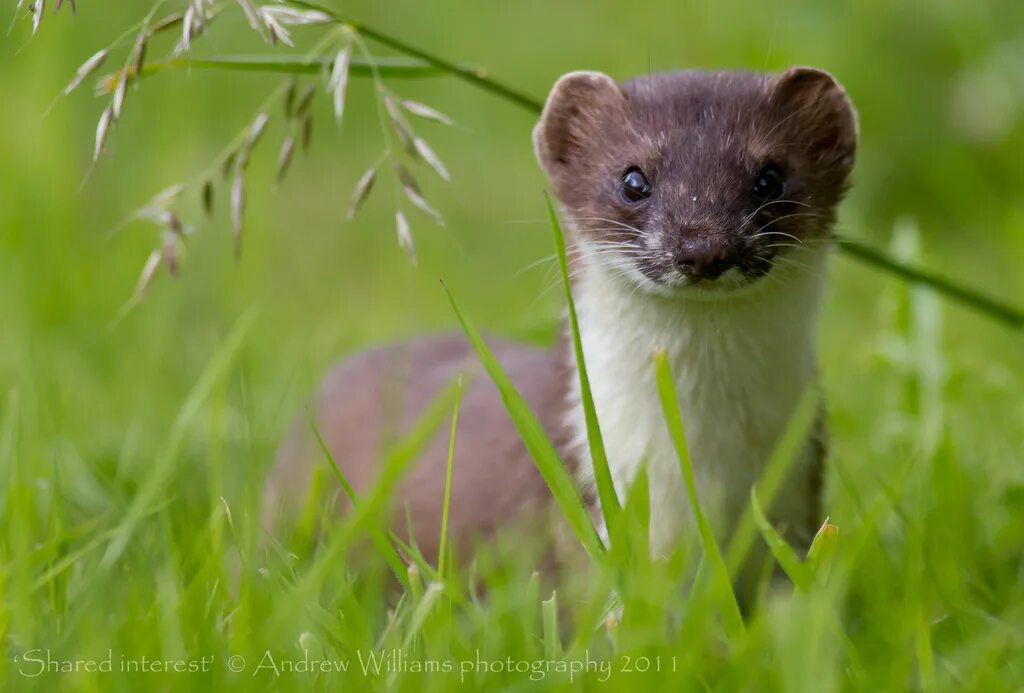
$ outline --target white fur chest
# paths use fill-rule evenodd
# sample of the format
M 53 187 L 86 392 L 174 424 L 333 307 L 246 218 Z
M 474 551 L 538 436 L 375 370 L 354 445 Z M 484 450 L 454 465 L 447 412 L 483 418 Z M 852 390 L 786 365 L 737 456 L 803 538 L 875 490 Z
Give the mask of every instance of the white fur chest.
M 586 265 L 575 291 L 584 351 L 598 417 L 617 493 L 622 499 L 641 465 L 646 462 L 651 494 L 651 545 L 656 554 L 666 550 L 691 517 L 678 460 L 667 431 L 655 383 L 652 356 L 655 349 L 665 348 L 675 380 L 700 500 L 717 531 L 729 526 L 748 501 L 750 490 L 802 392 L 816 377 L 816 318 L 822 292 L 826 250 L 801 250 L 799 262 L 781 267 L 748 291 L 734 296 L 685 298 L 654 296 L 638 292 L 596 263 Z M 580 460 L 581 482 L 594 483 L 577 380 L 573 379 L 570 391 L 570 419 Z M 780 506 L 807 500 L 779 498 Z

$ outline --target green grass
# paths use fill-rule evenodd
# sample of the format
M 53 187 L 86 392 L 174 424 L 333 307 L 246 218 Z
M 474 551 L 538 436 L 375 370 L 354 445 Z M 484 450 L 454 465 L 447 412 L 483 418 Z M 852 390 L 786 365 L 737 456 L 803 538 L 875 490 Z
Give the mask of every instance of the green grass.
M 545 273 L 519 270 L 553 251 L 541 177 L 528 146 L 533 116 L 489 95 L 403 61 L 387 77 L 389 88 L 451 114 L 458 128 L 416 124 L 453 173 L 450 187 L 423 174 L 422 191 L 448 222 L 438 230 L 410 212 L 420 268 L 411 269 L 393 239 L 394 193 L 382 184 L 353 223 L 342 222 L 351 188 L 382 147 L 367 82 L 356 68 L 342 133 L 331 127 L 330 105 L 318 97 L 313 149 L 271 193 L 281 121 L 273 119 L 251 164 L 245 257 L 233 263 L 225 192 L 220 185 L 209 221 L 194 196 L 182 201 L 181 216 L 197 228 L 177 282 L 161 274 L 142 305 L 115 322 L 160 231 L 140 224 L 109 232 L 152 194 L 207 167 L 282 79 L 278 74 L 166 69 L 131 92 L 105 159 L 85 178 L 100 104 L 85 85 L 41 118 L 81 61 L 142 16 L 145 3 L 114 20 L 108 9 L 80 2 L 78 16 L 48 14 L 34 39 L 20 22 L 0 49 L 0 92 L 5 108 L 0 153 L 0 427 L 0 690 L 449 690 L 459 683 L 483 689 L 693 690 L 1022 690 L 1024 680 L 1024 350 L 1020 334 L 840 256 L 831 269 L 829 300 L 822 315 L 821 361 L 831 449 L 824 511 L 832 526 L 813 547 L 784 547 L 751 505 L 739 539 L 719 547 L 730 576 L 751 548 L 772 541 L 802 587 L 772 587 L 737 628 L 723 590 L 706 588 L 723 570 L 710 564 L 697 525 L 666 558 L 648 556 L 649 485 L 645 474 L 627 491 L 604 551 L 564 477 L 553 482 L 590 552 L 557 580 L 537 558 L 541 547 L 512 534 L 480 547 L 467 563 L 427 564 L 381 524 L 386 496 L 429 436 L 453 436 L 454 383 L 384 455 L 381 480 L 342 520 L 332 510 L 343 485 L 326 456 L 294 529 L 269 537 L 259 523 L 264 476 L 290 421 L 333 359 L 368 344 L 429 331 L 461 329 L 438 276 L 479 330 L 550 345 L 567 304 Z M 478 66 L 535 100 L 567 69 L 599 68 L 619 77 L 679 66 L 769 68 L 812 63 L 836 72 L 859 107 L 862 139 L 854 187 L 839 224 L 843 234 L 1020 306 L 1024 295 L 1024 171 L 1018 161 L 1024 135 L 1016 71 L 1024 7 L 1014 0 L 977 4 L 816 3 L 782 0 L 768 12 L 735 2 L 623 5 L 605 0 L 515 4 L 400 1 L 333 8 L 459 64 Z M 240 23 L 218 34 L 207 55 L 250 55 L 265 50 Z M 32 674 L 47 649 L 54 660 L 104 660 L 111 652 L 114 671 Z M 557 459 L 510 389 L 505 392 L 539 459 L 557 477 Z M 205 664 L 207 673 L 122 673 L 121 659 Z M 754 493 L 767 508 L 789 461 L 784 439 Z M 794 418 L 794 432 L 813 419 L 813 401 Z M 286 671 L 314 660 L 326 661 L 327 671 Z M 407 671 L 376 670 L 384 653 Z M 408 670 L 435 661 L 443 671 L 421 674 Z
M 529 550 L 514 542 L 482 548 L 472 568 L 407 565 L 396 583 L 388 575 L 398 556 L 379 529 L 387 494 L 457 401 L 461 386 L 450 387 L 383 461 L 379 484 L 340 522 L 329 503 L 316 509 L 320 540 L 261 537 L 251 503 L 238 511 L 202 478 L 198 495 L 183 498 L 182 460 L 182 441 L 204 411 L 217 420 L 224 386 L 255 315 L 244 315 L 215 352 L 184 405 L 152 472 L 121 512 L 86 518 L 74 501 L 60 466 L 33 467 L 25 434 L 32 422 L 13 391 L 7 399 L 0 436 L 3 475 L 3 632 L 10 657 L 3 664 L 11 689 L 147 686 L 301 689 L 348 684 L 386 689 L 446 690 L 457 682 L 480 687 L 650 686 L 804 689 L 1015 690 L 1024 680 L 1019 656 L 1024 621 L 1021 486 L 999 487 L 967 464 L 932 407 L 893 409 L 907 426 L 891 443 L 899 474 L 884 474 L 840 455 L 834 461 L 840 480 L 830 505 L 839 531 L 823 533 L 806 561 L 771 528 L 752 495 L 753 520 L 796 587 L 776 589 L 742 622 L 729 586 L 728 569 L 689 483 L 702 551 L 685 536 L 673 555 L 652 561 L 646 554 L 647 475 L 631 488 L 612 531 L 611 553 L 593 547 L 593 526 L 579 516 L 576 527 L 595 560 L 588 573 L 541 590 Z M 50 658 L 107 661 L 167 660 L 162 666 L 209 668 L 209 673 L 49 673 L 34 677 L 50 648 Z M 466 331 L 500 388 L 534 455 L 558 474 L 545 438 L 464 315 Z M 889 338 L 919 341 L 935 307 L 904 291 L 893 307 L 907 317 Z M 687 479 L 692 473 L 666 361 L 654 358 L 667 418 Z M 818 398 L 805 396 L 774 459 L 785 459 L 812 421 Z M 923 391 L 934 368 L 918 367 L 889 379 L 893 391 Z M 570 515 L 580 502 L 557 475 L 550 482 Z M 921 424 L 937 425 L 943 442 L 932 449 L 920 447 Z M 215 425 L 202 437 L 202 448 L 224 448 L 224 431 Z M 354 558 L 360 535 L 374 537 L 379 553 Z M 236 497 L 259 496 L 259 476 L 239 486 Z

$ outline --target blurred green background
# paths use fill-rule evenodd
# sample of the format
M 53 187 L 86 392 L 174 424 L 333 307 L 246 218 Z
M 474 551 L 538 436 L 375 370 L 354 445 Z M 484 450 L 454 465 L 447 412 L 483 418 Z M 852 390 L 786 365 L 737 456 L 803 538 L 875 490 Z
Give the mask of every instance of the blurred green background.
M 34 39 L 21 21 L 3 43 L 1 66 L 0 191 L 0 384 L 18 391 L 28 418 L 26 441 L 47 459 L 61 450 L 95 468 L 120 457 L 128 440 L 139 442 L 138 464 L 144 468 L 147 443 L 157 444 L 217 341 L 246 306 L 260 306 L 258 322 L 245 348 L 240 380 L 248 424 L 233 439 L 257 450 L 246 473 L 260 473 L 293 412 L 333 359 L 365 344 L 454 327 L 454 318 L 437 280 L 443 277 L 476 320 L 490 331 L 543 342 L 554 334 L 561 308 L 550 264 L 524 269 L 551 252 L 542 192 L 546 184 L 530 151 L 531 114 L 450 78 L 388 82 L 399 94 L 426 102 L 455 118 L 458 128 L 416 123 L 453 173 L 448 185 L 423 168 L 417 173 L 426 195 L 448 220 L 444 229 L 409 210 L 421 262 L 414 268 L 395 244 L 393 184 L 383 180 L 355 222 L 343 219 L 351 189 L 383 147 L 368 79 L 353 78 L 344 128 L 334 128 L 326 98 L 317 96 L 314 145 L 277 190 L 271 184 L 282 120 L 275 117 L 250 169 L 245 257 L 232 260 L 225 185 L 218 192 L 215 216 L 205 220 L 193 191 L 178 211 L 196 230 L 180 279 L 172 282 L 163 271 L 142 306 L 114 322 L 160 232 L 150 224 L 119 224 L 158 191 L 205 169 L 281 80 L 275 75 L 176 71 L 154 76 L 132 92 L 105 155 L 89 174 L 94 128 L 104 103 L 89 95 L 93 80 L 45 112 L 80 63 L 146 13 L 146 2 L 119 9 L 94 4 L 46 18 Z M 600 69 L 618 78 L 678 67 L 773 69 L 804 63 L 829 69 L 844 83 L 859 110 L 862 141 L 853 190 L 839 223 L 843 233 L 886 247 L 899 220 L 919 225 L 922 262 L 1015 303 L 1024 303 L 1024 166 L 1024 4 L 1004 3 L 774 3 L 770 8 L 732 3 L 470 3 L 450 1 L 336 4 L 342 12 L 452 60 L 485 67 L 497 78 L 540 98 L 565 70 Z M 899 422 L 877 417 L 883 365 L 915 359 L 884 339 L 886 294 L 894 280 L 839 257 L 822 327 L 823 363 L 838 450 L 852 440 L 860 456 Z M 946 372 L 963 412 L 948 419 L 957 436 L 981 458 L 1008 445 L 997 432 L 1022 429 L 1020 337 L 958 308 L 946 308 L 943 333 L 950 357 Z M 196 53 L 271 51 L 254 41 L 240 14 L 231 12 L 196 47 Z M 151 60 L 171 44 L 166 39 L 150 48 Z M 316 35 L 313 29 L 295 33 L 307 46 Z
M 394 186 L 383 180 L 355 222 L 343 219 L 351 189 L 383 147 L 368 79 L 353 78 L 344 127 L 338 132 L 323 94 L 317 96 L 314 147 L 276 191 L 271 179 L 282 130 L 277 112 L 249 173 L 246 248 L 241 263 L 232 261 L 226 186 L 219 188 L 215 216 L 204 219 L 193 191 L 178 212 L 196 231 L 178 281 L 161 272 L 144 303 L 115 325 L 148 253 L 159 241 L 159 228 L 138 222 L 116 231 L 126 217 L 164 187 L 207 169 L 230 138 L 246 125 L 279 78 L 275 75 L 175 71 L 155 76 L 129 94 L 124 117 L 111 135 L 107 153 L 89 175 L 94 128 L 104 102 L 90 96 L 93 80 L 43 114 L 83 60 L 143 17 L 148 3 L 84 4 L 77 14 L 46 15 L 37 36 L 30 38 L 28 20 L 17 23 L 0 50 L 0 162 L 4 179 L 0 189 L 0 384 L 18 390 L 40 455 L 50 456 L 56 446 L 92 464 L 117 457 L 127 440 L 158 442 L 216 342 L 246 306 L 262 308 L 243 354 L 248 430 L 235 432 L 240 443 L 260 449 L 251 466 L 261 468 L 299 402 L 336 357 L 369 343 L 454 327 L 454 318 L 437 280 L 444 277 L 477 321 L 492 332 L 544 342 L 554 334 L 561 307 L 550 264 L 523 270 L 552 252 L 542 193 L 546 184 L 530 151 L 533 115 L 450 78 L 388 82 L 398 94 L 431 104 L 456 119 L 458 128 L 416 123 L 453 174 L 447 185 L 426 168 L 416 170 L 426 196 L 448 221 L 442 229 L 414 210 L 409 211 L 421 263 L 414 269 L 394 241 Z M 842 3 L 574 2 L 471 3 L 446 1 L 332 4 L 338 11 L 454 61 L 486 67 L 493 76 L 540 98 L 562 72 L 586 67 L 624 78 L 652 70 L 691 68 L 781 69 L 794 63 L 821 66 L 838 76 L 859 108 L 862 139 L 854 189 L 840 219 L 841 232 L 885 247 L 901 218 L 920 227 L 921 262 L 1019 305 L 1024 303 L 1024 166 L 1024 4 L 1017 2 Z M 911 357 L 883 340 L 885 297 L 894 280 L 839 257 L 822 327 L 823 361 L 837 447 L 856 440 L 859 455 L 896 423 L 877 418 L 881 364 Z M 949 423 L 976 454 L 1007 444 L 997 432 L 1022 429 L 1021 372 L 1021 338 L 958 308 L 946 307 L 943 337 L 949 349 L 948 380 L 964 410 Z M 273 52 L 253 39 L 240 14 L 231 11 L 195 47 L 196 54 Z M 299 48 L 311 45 L 319 29 L 298 30 Z M 167 37 L 150 48 L 150 60 L 171 47 Z M 120 65 L 118 53 L 103 71 Z
M 426 196 L 448 221 L 443 229 L 409 206 L 385 175 L 355 221 L 344 220 L 352 188 L 383 147 L 370 82 L 353 76 L 341 131 L 322 92 L 316 99 L 313 147 L 276 189 L 272 178 L 284 125 L 277 109 L 249 169 L 244 257 L 233 260 L 226 185 L 218 185 L 214 217 L 205 219 L 195 189 L 175 209 L 195 230 L 178 280 L 161 271 L 141 306 L 117 319 L 162 231 L 152 224 L 120 224 L 158 191 L 207 169 L 283 78 L 264 74 L 167 71 L 129 91 L 124 113 L 96 167 L 90 168 L 96 122 L 106 102 L 91 96 L 92 78 L 70 97 L 54 101 L 83 60 L 137 22 L 151 5 L 135 2 L 80 3 L 78 15 L 48 11 L 35 38 L 20 20 L 0 45 L 0 415 L 0 531 L 1 637 L 10 623 L 20 643 L 69 642 L 167 652 L 218 631 L 204 592 L 236 554 L 221 548 L 221 496 L 253 543 L 263 475 L 289 422 L 330 364 L 355 348 L 426 332 L 456 330 L 456 321 L 438 280 L 443 277 L 474 322 L 493 333 L 548 344 L 558 329 L 561 311 L 543 193 L 546 181 L 533 160 L 530 135 L 536 116 L 451 78 L 387 81 L 392 90 L 447 112 L 458 126 L 414 122 L 452 172 L 448 185 L 423 166 L 414 169 Z M 564 71 L 593 68 L 623 79 L 652 70 L 683 68 L 779 69 L 803 63 L 833 71 L 860 110 L 861 143 L 853 191 L 841 214 L 840 231 L 1024 307 L 1024 2 L 657 2 L 469 2 L 454 0 L 330 3 L 338 12 L 461 64 L 486 67 L 492 76 L 540 99 Z M 906 631 L 929 614 L 928 591 L 909 583 L 923 607 L 900 591 L 905 572 L 921 572 L 917 551 L 926 551 L 946 584 L 971 584 L 965 613 L 1001 613 L 1018 589 L 1024 449 L 1024 343 L 1019 334 L 838 255 L 820 331 L 833 454 L 828 510 L 845 533 L 863 508 L 858 492 L 892 492 L 886 483 L 944 442 L 946 466 L 924 466 L 917 526 L 926 538 L 902 553 L 896 538 L 868 556 L 859 595 L 886 594 L 854 614 L 875 625 L 849 631 L 876 661 L 905 657 L 882 678 L 898 689 L 908 676 Z M 102 546 L 164 450 L 183 402 L 231 327 L 252 306 L 259 311 L 225 386 L 216 386 L 145 510 L 158 515 L 138 533 L 122 572 L 91 572 Z M 195 44 L 195 54 L 289 52 L 261 44 L 232 3 L 229 11 Z M 407 211 L 420 258 L 414 268 L 395 241 L 395 202 Z M 179 582 L 192 619 L 182 626 L 174 599 Z M 300 48 L 311 46 L 323 29 L 295 29 Z M 149 47 L 152 61 L 172 47 L 165 36 Z M 794 644 L 793 661 L 805 659 L 802 640 L 778 637 Z M 918 537 L 898 523 L 888 536 Z M 988 638 L 987 614 L 971 627 Z M 950 650 L 961 642 L 958 630 L 945 638 Z M 104 69 L 119 67 L 122 51 Z

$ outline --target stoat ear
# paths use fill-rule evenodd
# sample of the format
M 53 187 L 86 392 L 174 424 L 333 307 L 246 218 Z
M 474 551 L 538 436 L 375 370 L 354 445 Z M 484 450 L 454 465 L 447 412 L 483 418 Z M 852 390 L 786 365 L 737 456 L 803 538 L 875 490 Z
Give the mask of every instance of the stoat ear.
M 827 72 L 810 67 L 794 67 L 776 77 L 772 86 L 772 99 L 779 117 L 779 126 L 785 125 L 785 130 L 793 132 L 795 141 L 804 144 L 807 153 L 817 164 L 837 169 L 845 176 L 853 166 L 858 138 L 857 116 L 854 108 L 841 85 Z
M 622 122 L 627 110 L 626 96 L 612 78 L 600 72 L 576 71 L 562 76 L 555 84 L 548 97 L 539 122 L 533 132 L 535 152 L 539 162 L 550 177 L 554 178 L 577 159 L 587 146 L 596 141 L 603 125 L 615 122 Z

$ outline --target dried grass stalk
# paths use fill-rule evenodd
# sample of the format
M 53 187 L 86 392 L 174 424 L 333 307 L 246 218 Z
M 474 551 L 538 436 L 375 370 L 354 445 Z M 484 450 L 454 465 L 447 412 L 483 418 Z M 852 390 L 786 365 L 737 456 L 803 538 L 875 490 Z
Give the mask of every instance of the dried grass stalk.
M 250 129 L 245 148 L 251 151 L 259 141 L 264 132 L 270 116 L 264 112 L 260 112 L 256 117 Z
M 335 117 L 339 127 L 341 127 L 344 110 L 346 89 L 349 75 L 349 70 L 352 51 L 352 45 L 350 41 L 339 51 L 334 61 L 328 84 L 328 89 L 332 94 Z
M 133 75 L 136 81 L 141 78 L 142 72 L 144 66 L 147 48 L 148 33 L 145 29 L 139 35 L 135 46 L 133 60 Z
M 409 255 L 414 265 L 417 263 L 416 251 L 408 222 L 405 216 L 401 210 L 396 210 L 396 229 L 399 246 Z
M 234 250 L 236 259 L 241 258 L 243 231 L 244 211 L 245 197 L 243 170 L 237 169 L 232 182 L 231 195 L 231 216 L 234 244 Z
M 294 77 L 289 79 L 287 83 L 288 85 L 285 93 L 284 104 L 284 110 L 286 119 L 291 119 L 294 111 L 297 82 Z
M 150 31 L 151 36 L 161 33 L 166 30 L 173 28 L 183 21 L 185 16 L 183 13 L 174 13 L 159 20 L 153 25 Z
M 429 216 L 434 222 L 441 226 L 444 226 L 444 221 L 440 214 L 428 203 L 421 193 L 419 187 L 411 173 L 405 167 L 396 162 L 395 167 L 396 174 L 406 196 L 412 204 Z
M 74 90 L 90 75 L 103 65 L 109 54 L 109 49 L 103 49 L 94 54 L 81 65 L 76 71 L 71 81 L 64 89 L 63 94 L 68 95 Z
M 173 277 L 177 277 L 179 273 L 180 262 L 179 249 L 179 243 L 177 239 L 173 234 L 165 233 L 161 250 L 161 257 L 162 261 L 167 267 L 170 273 Z
M 201 30 L 202 26 L 202 20 L 200 11 L 194 3 L 190 3 L 186 10 L 183 18 L 182 37 L 175 52 L 176 53 L 186 52 L 190 49 L 192 40 Z
M 252 28 L 262 34 L 263 26 L 260 17 L 251 1 L 252 0 L 237 0 L 245 15 L 247 20 Z
M 404 188 L 407 198 L 418 208 L 426 214 L 439 226 L 445 226 L 444 218 L 418 193 L 408 188 Z
M 330 23 L 334 20 L 329 14 L 315 9 L 306 9 L 285 5 L 262 5 L 258 11 L 264 19 L 268 16 L 272 17 L 280 24 L 291 26 L 325 24 Z
M 313 129 L 313 118 L 311 113 L 304 118 L 302 125 L 301 139 L 303 152 L 304 154 L 308 152 L 310 146 Z
M 438 174 L 446 182 L 450 181 L 450 176 L 446 168 L 443 163 L 430 146 L 422 138 L 418 136 L 414 138 L 414 147 L 420 155 Z
M 396 162 L 394 165 L 395 172 L 400 184 L 403 188 L 410 189 L 419 194 L 419 187 L 415 178 L 407 168 L 401 164 Z
M 439 111 L 419 102 L 406 99 L 401 101 L 402 107 L 410 113 L 419 117 L 439 122 L 449 126 L 453 125 L 452 119 Z
M 389 94 L 385 94 L 383 98 L 386 110 L 388 114 L 392 127 L 395 131 L 407 153 L 413 158 L 418 160 L 420 156 L 415 146 L 415 136 L 411 127 L 402 114 L 393 97 Z
M 309 110 L 316 92 L 316 85 L 309 85 L 304 91 L 298 101 L 294 113 L 295 117 L 298 118 L 304 117 Z
M 290 135 L 284 139 L 279 153 L 277 167 L 275 175 L 275 182 L 279 184 L 285 176 L 288 170 L 293 157 L 294 149 L 294 137 Z
M 158 249 L 151 252 L 146 261 L 141 272 L 135 288 L 133 300 L 137 302 L 142 299 L 153 280 L 162 260 L 162 250 Z
M 123 70 L 114 93 L 111 104 L 112 118 L 115 121 L 119 119 L 123 106 L 127 91 L 127 87 L 129 79 L 127 70 Z
M 258 19 L 268 31 L 272 42 L 276 43 L 278 39 L 289 46 L 295 47 L 290 34 L 286 26 L 325 24 L 334 20 L 331 16 L 323 12 L 312 9 L 302 9 L 285 5 L 264 5 L 257 8 Z
M 186 188 L 181 184 L 174 184 L 164 189 L 150 199 L 145 206 L 136 212 L 135 217 L 141 219 L 146 219 L 161 224 L 166 224 L 169 207 L 173 204 Z
M 250 155 L 253 150 L 259 142 L 265 130 L 270 116 L 265 112 L 259 112 L 249 129 L 246 139 L 238 151 L 234 161 L 235 168 L 241 171 L 248 166 Z
M 163 215 L 164 223 L 168 230 L 175 236 L 184 239 L 185 235 L 185 232 L 179 217 L 172 211 L 168 211 Z
M 202 203 L 204 211 L 208 216 L 212 214 L 214 203 L 214 187 L 212 181 L 208 180 L 204 184 L 202 190 Z
M 348 219 L 352 219 L 368 197 L 373 188 L 376 179 L 377 171 L 375 166 L 371 166 L 361 177 L 357 183 L 353 193 L 351 202 L 347 214 Z
M 33 35 L 36 33 L 40 25 L 45 9 L 45 0 L 35 0 L 30 9 L 33 16 L 33 26 L 32 31 Z
M 95 144 L 94 148 L 93 161 L 97 161 L 104 148 L 107 138 L 112 119 L 112 107 L 108 106 L 102 113 L 98 122 L 95 138 Z

